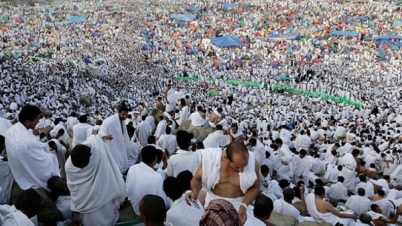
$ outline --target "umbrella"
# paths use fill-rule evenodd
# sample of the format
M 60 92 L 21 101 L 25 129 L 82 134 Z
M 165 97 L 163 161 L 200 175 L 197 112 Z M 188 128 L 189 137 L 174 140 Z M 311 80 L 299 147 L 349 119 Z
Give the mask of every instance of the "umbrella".
M 222 8 L 225 10 L 235 9 L 233 8 L 235 8 L 235 4 L 231 3 L 225 3 Z
M 251 60 L 250 56 L 248 55 L 246 55 L 242 57 L 242 60 Z
M 145 30 L 141 30 L 141 34 L 148 36 L 146 35 L 148 35 L 148 31 L 144 29 Z
M 279 67 L 279 63 L 280 62 L 276 61 L 272 63 L 273 68 L 277 69 Z
M 145 51 L 149 51 L 153 49 L 152 48 L 150 45 L 146 44 L 144 44 L 141 49 L 141 50 Z
M 342 51 L 343 52 L 341 53 L 346 55 L 350 53 L 351 52 L 347 49 L 346 49 Z
M 238 59 L 236 59 L 236 64 L 240 67 L 244 66 L 243 65 L 243 64 L 242 60 Z
M 259 55 L 254 55 L 253 59 L 254 58 L 256 60 L 261 60 L 261 56 Z
M 83 60 L 86 65 L 87 63 L 87 65 L 92 63 L 88 58 L 84 58 Z
M 212 38 L 211 40 L 215 45 L 222 48 L 225 47 L 235 47 L 242 46 L 243 44 L 243 42 L 238 38 L 234 36 L 222 36 L 224 37 Z

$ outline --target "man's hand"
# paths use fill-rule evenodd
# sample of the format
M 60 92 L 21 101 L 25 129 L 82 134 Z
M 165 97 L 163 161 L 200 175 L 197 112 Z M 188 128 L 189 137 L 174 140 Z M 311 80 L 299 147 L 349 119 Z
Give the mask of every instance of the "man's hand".
M 198 199 L 198 193 L 193 192 L 189 192 L 191 193 L 186 194 L 185 199 L 186 203 L 191 206 L 190 200 L 194 201 Z
M 238 210 L 239 215 L 240 219 L 242 225 L 244 225 L 247 219 L 247 212 L 246 208 L 242 205 L 241 205 Z
M 113 136 L 111 135 L 106 135 L 108 136 L 104 136 L 103 139 L 108 140 L 112 140 L 113 138 Z

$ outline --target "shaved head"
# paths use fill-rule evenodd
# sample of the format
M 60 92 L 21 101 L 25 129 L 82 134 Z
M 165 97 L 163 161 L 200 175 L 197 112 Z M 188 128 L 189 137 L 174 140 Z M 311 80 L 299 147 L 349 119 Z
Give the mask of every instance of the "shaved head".
M 237 155 L 243 159 L 247 159 L 248 160 L 249 155 L 248 150 L 244 143 L 235 141 L 235 142 L 230 143 L 227 147 L 226 152 L 227 158 L 228 156 L 229 161 L 233 161 L 233 156 L 236 155 Z

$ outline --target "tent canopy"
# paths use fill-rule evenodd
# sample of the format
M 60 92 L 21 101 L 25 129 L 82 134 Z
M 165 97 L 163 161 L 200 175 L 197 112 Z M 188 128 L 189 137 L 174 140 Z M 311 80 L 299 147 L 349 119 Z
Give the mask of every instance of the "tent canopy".
M 291 34 L 270 34 L 269 33 L 268 38 L 275 39 L 296 39 L 297 37 L 297 35 Z
M 331 32 L 331 36 L 341 36 L 354 37 L 358 37 L 358 33 L 357 32 L 341 31 L 334 30 Z
M 185 7 L 186 10 L 191 11 L 201 11 L 201 7 L 191 6 L 189 7 Z
M 402 21 L 394 21 L 392 25 L 392 28 L 395 28 L 399 26 L 402 26 Z
M 235 47 L 242 46 L 243 44 L 243 42 L 238 38 L 234 36 L 232 36 L 228 35 L 230 36 L 225 36 L 221 37 L 213 38 L 211 40 L 215 45 L 222 48 L 225 47 Z
M 187 22 L 192 21 L 195 19 L 195 15 L 189 14 L 171 14 L 169 17 L 172 19 L 177 19 L 175 20 Z
M 86 20 L 86 17 L 76 16 L 70 16 L 69 20 L 71 21 L 69 22 L 81 22 Z
M 234 9 L 235 8 L 235 4 L 231 3 L 225 3 L 222 8 L 225 10 Z

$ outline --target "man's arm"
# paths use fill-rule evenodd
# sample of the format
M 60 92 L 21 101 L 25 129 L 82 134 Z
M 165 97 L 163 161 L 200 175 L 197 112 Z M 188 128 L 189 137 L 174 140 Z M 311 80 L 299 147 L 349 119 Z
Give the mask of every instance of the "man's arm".
M 340 218 L 351 218 L 355 220 L 357 219 L 357 216 L 355 214 L 351 214 L 343 213 L 338 211 L 333 207 L 331 203 L 327 202 L 325 202 L 325 206 L 328 211 Z
M 197 200 L 199 192 L 200 192 L 202 185 L 202 160 L 194 176 L 191 181 L 191 188 L 192 192 L 186 195 L 186 201 L 190 206 L 188 199 L 195 200 Z
M 401 214 L 400 210 L 399 209 L 398 207 L 397 210 L 394 216 L 390 219 L 388 219 L 384 217 L 380 217 L 379 219 L 388 224 L 389 223 L 391 224 L 396 223 L 396 222 L 398 218 Z

